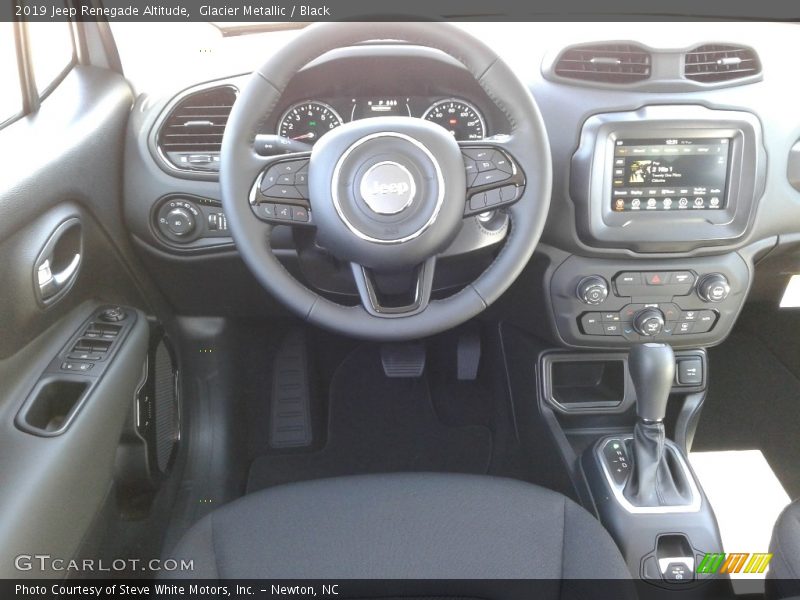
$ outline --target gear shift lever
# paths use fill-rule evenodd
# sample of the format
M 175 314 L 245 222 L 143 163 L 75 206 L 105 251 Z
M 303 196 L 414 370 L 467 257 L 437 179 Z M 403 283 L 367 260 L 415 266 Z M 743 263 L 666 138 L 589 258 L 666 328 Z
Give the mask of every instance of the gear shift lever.
M 630 351 L 628 363 L 630 375 L 635 388 L 637 400 L 637 414 L 640 420 L 647 422 L 662 422 L 666 413 L 667 402 L 673 381 L 675 368 L 675 359 L 671 346 L 664 344 L 646 343 L 632 346 Z
M 629 356 L 629 371 L 636 392 L 638 421 L 635 426 L 632 447 L 633 468 L 622 492 L 634 506 L 672 506 L 686 503 L 690 493 L 684 472 L 676 465 L 674 457 L 665 450 L 665 433 L 663 421 L 674 376 L 675 360 L 671 346 L 663 344 L 647 343 L 632 346 Z

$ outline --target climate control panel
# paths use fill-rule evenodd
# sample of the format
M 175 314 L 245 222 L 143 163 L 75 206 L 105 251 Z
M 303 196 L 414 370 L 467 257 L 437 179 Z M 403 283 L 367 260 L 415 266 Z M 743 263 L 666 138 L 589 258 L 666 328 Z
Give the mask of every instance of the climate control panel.
M 661 261 L 617 261 L 571 256 L 556 269 L 550 279 L 550 297 L 557 333 L 568 345 L 594 347 L 627 345 L 631 343 L 649 341 L 666 342 L 679 347 L 716 344 L 726 336 L 741 308 L 750 284 L 750 267 L 739 254 L 732 253 L 723 256 Z

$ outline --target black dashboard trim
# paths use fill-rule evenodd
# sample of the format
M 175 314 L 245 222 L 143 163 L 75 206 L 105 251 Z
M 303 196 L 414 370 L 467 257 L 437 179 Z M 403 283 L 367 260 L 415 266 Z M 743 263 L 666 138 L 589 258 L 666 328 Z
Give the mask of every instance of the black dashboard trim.
M 696 105 L 650 105 L 635 111 L 598 114 L 591 117 L 584 123 L 579 147 L 573 156 L 570 180 L 570 196 L 575 205 L 578 232 L 583 241 L 591 246 L 622 248 L 644 253 L 663 252 L 685 252 L 702 247 L 721 246 L 740 240 L 749 230 L 765 186 L 766 152 L 763 146 L 760 120 L 750 112 L 711 109 Z M 638 138 L 665 137 L 732 137 L 732 155 L 728 165 L 729 179 L 726 208 L 716 211 L 699 211 L 687 213 L 613 213 L 610 200 L 611 173 L 608 168 L 613 152 L 613 141 L 619 137 Z

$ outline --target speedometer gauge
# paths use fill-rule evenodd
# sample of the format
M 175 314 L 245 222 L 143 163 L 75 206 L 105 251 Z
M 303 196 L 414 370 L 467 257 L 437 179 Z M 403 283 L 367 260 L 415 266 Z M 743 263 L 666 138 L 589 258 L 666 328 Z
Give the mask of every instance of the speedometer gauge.
M 479 140 L 485 138 L 486 130 L 484 119 L 476 107 L 460 99 L 448 99 L 436 102 L 423 114 L 423 118 L 440 125 L 449 131 L 458 141 L 469 140 Z
M 277 133 L 281 136 L 310 144 L 315 143 L 322 135 L 344 123 L 341 117 L 330 105 L 317 101 L 306 101 L 291 106 L 280 119 Z

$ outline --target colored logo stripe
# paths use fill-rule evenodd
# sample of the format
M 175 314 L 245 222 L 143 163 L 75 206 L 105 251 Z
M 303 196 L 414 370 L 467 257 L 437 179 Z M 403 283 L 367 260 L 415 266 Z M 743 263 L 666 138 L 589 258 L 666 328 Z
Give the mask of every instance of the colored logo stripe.
M 765 573 L 773 554 L 769 553 L 758 553 L 754 554 L 744 553 L 733 553 L 729 554 L 721 553 L 706 553 L 697 568 L 697 573 L 725 573 L 734 574 L 742 572 L 747 573 Z

